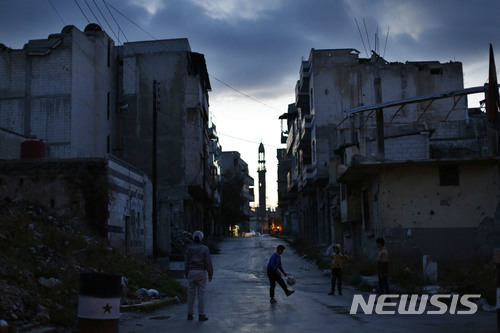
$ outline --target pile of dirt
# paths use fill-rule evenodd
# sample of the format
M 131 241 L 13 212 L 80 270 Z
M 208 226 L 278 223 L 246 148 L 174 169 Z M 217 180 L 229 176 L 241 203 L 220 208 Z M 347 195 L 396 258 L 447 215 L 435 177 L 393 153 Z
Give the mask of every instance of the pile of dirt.
M 76 314 L 78 302 L 79 275 L 83 272 L 101 272 L 122 274 L 128 282 L 126 300 L 134 299 L 135 291 L 141 288 L 156 289 L 162 297 L 177 297 L 183 301 L 186 297 L 185 287 L 169 276 L 166 271 L 150 262 L 129 257 L 109 246 L 107 241 L 86 228 L 84 222 L 68 216 L 51 216 L 35 205 L 24 202 L 0 202 L 0 320 L 6 321 L 11 330 L 25 331 L 38 326 L 48 326 L 65 328 L 76 327 L 77 318 Z

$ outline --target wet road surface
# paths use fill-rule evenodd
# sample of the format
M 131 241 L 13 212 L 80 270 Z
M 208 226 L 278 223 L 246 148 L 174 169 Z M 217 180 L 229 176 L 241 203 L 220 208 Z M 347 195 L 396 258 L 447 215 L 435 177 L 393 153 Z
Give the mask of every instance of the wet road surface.
M 359 293 L 352 287 L 344 286 L 344 296 L 329 296 L 330 279 L 311 262 L 301 258 L 285 241 L 272 237 L 251 237 L 247 238 L 228 238 L 219 244 L 220 254 L 212 256 L 214 267 L 214 279 L 207 283 L 205 307 L 209 321 L 199 323 L 195 305 L 195 320 L 187 321 L 187 304 L 172 305 L 148 314 L 134 313 L 122 313 L 120 320 L 120 333 L 146 332 L 150 333 L 161 332 L 205 332 L 209 333 L 232 332 L 305 332 L 361 332 L 366 329 L 371 332 L 496 332 L 496 313 L 480 311 L 473 315 L 367 315 L 360 313 L 353 315 L 349 314 L 354 293 Z M 267 262 L 278 244 L 284 244 L 286 248 L 282 256 L 282 264 L 286 272 L 295 276 L 298 281 L 293 288 L 297 291 L 288 298 L 277 284 L 276 289 L 276 304 L 269 304 L 269 283 L 266 273 Z

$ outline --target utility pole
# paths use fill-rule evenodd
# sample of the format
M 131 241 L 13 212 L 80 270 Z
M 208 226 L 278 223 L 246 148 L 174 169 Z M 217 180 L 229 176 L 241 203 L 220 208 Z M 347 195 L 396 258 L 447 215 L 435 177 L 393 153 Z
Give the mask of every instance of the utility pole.
M 384 135 L 384 116 L 383 109 L 381 108 L 376 111 L 377 144 L 377 156 L 379 160 L 383 160 L 385 156 Z M 374 71 L 374 84 L 375 100 L 375 104 L 382 104 L 382 90 L 380 68 L 380 60 L 378 54 L 372 51 L 373 52 L 371 60 Z
M 155 258 L 158 254 L 158 241 L 157 237 L 158 215 L 158 208 L 157 201 L 158 203 L 157 190 L 157 119 L 160 100 L 159 91 L 160 93 L 160 83 L 155 80 L 153 82 L 153 149 L 153 156 L 152 158 L 153 162 L 152 169 L 153 205 L 153 219 L 152 223 L 153 235 L 153 255 Z

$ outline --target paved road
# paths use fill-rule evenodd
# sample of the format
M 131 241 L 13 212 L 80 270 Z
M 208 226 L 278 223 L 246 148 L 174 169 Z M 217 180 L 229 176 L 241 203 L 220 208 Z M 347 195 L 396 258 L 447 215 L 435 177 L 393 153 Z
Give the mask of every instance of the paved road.
M 198 322 L 195 304 L 195 321 L 186 321 L 187 305 L 183 304 L 175 305 L 148 314 L 122 313 L 120 321 L 120 333 L 151 332 L 205 332 L 210 333 L 233 332 L 257 332 L 261 333 L 274 332 L 312 333 L 325 332 L 361 332 L 365 330 L 371 332 L 496 332 L 496 314 L 482 311 L 472 315 L 367 315 L 363 314 L 349 315 L 354 289 L 346 285 L 343 296 L 329 296 L 329 279 L 312 263 L 300 258 L 284 241 L 270 237 L 253 237 L 251 238 L 229 238 L 220 244 L 221 253 L 213 256 L 214 268 L 214 280 L 207 284 L 206 303 L 206 312 L 209 320 L 205 322 Z M 276 304 L 269 304 L 269 285 L 265 269 L 268 259 L 280 242 L 287 247 L 281 259 L 285 270 L 296 277 L 295 293 L 287 298 L 280 287 L 276 287 Z

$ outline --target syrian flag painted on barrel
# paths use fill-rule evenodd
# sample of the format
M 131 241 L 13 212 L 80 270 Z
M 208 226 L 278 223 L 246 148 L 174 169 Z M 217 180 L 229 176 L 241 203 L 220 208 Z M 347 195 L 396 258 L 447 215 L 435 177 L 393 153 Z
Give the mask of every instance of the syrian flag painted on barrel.
M 80 288 L 79 292 L 77 317 L 82 319 L 105 320 L 114 320 L 120 318 L 121 281 L 121 275 L 115 274 L 93 273 L 80 273 Z

